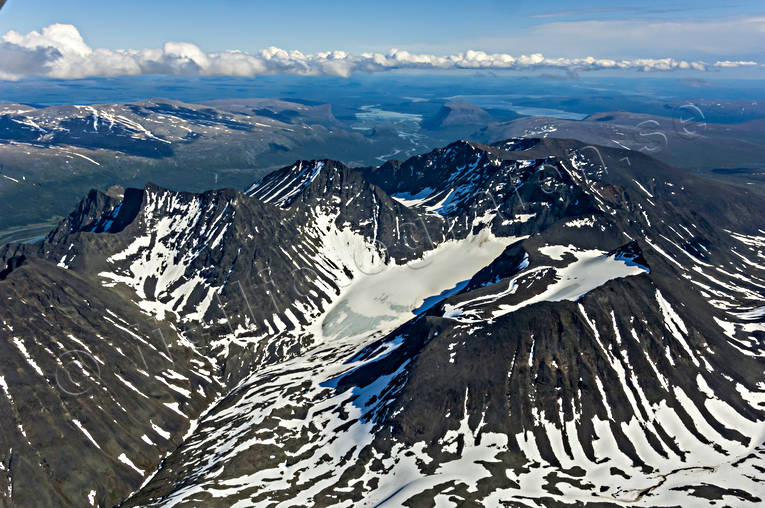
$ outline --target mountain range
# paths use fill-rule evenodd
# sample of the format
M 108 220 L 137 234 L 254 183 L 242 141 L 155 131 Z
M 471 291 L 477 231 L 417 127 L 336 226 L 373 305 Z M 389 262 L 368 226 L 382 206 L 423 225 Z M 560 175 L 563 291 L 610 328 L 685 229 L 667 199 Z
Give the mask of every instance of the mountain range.
M 8 506 L 625 506 L 758 506 L 765 497 L 765 228 L 762 189 L 712 181 L 668 165 L 639 150 L 591 145 L 565 138 L 524 137 L 488 144 L 460 141 L 405 160 L 355 169 L 332 159 L 298 161 L 268 174 L 244 190 L 222 189 L 197 193 L 173 191 L 156 185 L 91 193 L 38 244 L 8 244 L 0 249 L 0 389 L 0 417 L 7 423 L 0 433 L 0 502 Z
M 762 185 L 763 171 L 759 158 L 763 128 L 757 103 L 723 102 L 666 103 L 661 116 L 609 110 L 606 103 L 589 115 L 575 114 L 576 120 L 535 115 L 556 115 L 555 109 L 517 107 L 533 116 L 522 116 L 501 96 L 465 96 L 487 108 L 459 98 L 376 97 L 362 94 L 349 105 L 347 100 L 265 99 L 220 99 L 191 103 L 159 98 L 131 102 L 76 105 L 48 105 L 0 103 L 0 243 L 40 240 L 92 188 L 107 191 L 111 186 L 142 187 L 149 181 L 163 187 L 198 192 L 221 187 L 241 188 L 298 159 L 323 158 L 342 160 L 350 167 L 360 168 L 430 151 L 455 139 L 467 139 L 486 144 L 513 137 L 549 137 L 578 139 L 588 144 L 639 150 L 669 165 L 741 186 Z M 720 115 L 721 108 L 731 114 Z

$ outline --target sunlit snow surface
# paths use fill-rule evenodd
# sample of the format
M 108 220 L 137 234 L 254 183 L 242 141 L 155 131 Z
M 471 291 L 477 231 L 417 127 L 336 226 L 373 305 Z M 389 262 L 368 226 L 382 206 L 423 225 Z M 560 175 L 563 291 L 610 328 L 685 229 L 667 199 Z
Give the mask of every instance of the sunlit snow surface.
M 435 474 L 423 475 L 421 466 L 433 460 L 424 453 L 425 442 L 408 447 L 399 443 L 386 455 L 371 448 L 373 424 L 359 421 L 362 415 L 382 410 L 379 395 L 395 388 L 407 365 L 367 386 L 336 393 L 328 381 L 358 365 L 341 363 L 364 342 L 363 337 L 346 338 L 324 345 L 307 355 L 256 373 L 239 388 L 232 405 L 210 413 L 185 445 L 184 463 L 192 468 L 194 483 L 180 487 L 160 504 L 201 503 L 210 496 L 231 499 L 231 506 L 306 506 L 314 504 L 316 495 L 328 488 L 338 493 L 361 488 L 364 502 L 339 504 L 343 506 L 399 506 L 413 495 L 444 484 L 466 485 L 471 492 L 497 472 L 486 466 L 500 463 L 500 455 L 510 447 L 509 436 L 482 432 L 479 439 L 480 426 L 471 426 L 464 415 L 459 428 L 444 437 L 444 447 L 463 439 L 465 444 L 461 458 L 440 464 Z M 593 443 L 597 461 L 588 460 L 576 438 L 576 421 L 566 422 L 573 458 L 563 451 L 563 433 L 550 422 L 539 420 L 550 435 L 551 443 L 564 469 L 577 465 L 585 469 L 585 477 L 574 476 L 542 460 L 533 434 L 522 432 L 512 437 L 526 457 L 526 468 L 504 470 L 503 475 L 519 484 L 518 489 L 500 489 L 481 499 L 484 506 L 497 506 L 501 501 L 522 500 L 528 506 L 545 506 L 538 498 L 550 498 L 565 502 L 598 500 L 623 502 L 643 506 L 686 505 L 700 501 L 671 487 L 705 482 L 757 493 L 759 472 L 755 468 L 763 456 L 746 459 L 752 449 L 722 440 L 736 456 L 725 456 L 688 434 L 674 410 L 664 405 L 651 408 L 651 418 L 662 424 L 690 457 L 684 462 L 674 455 L 662 458 L 646 444 L 642 429 L 646 423 L 634 420 L 622 430 L 634 440 L 641 457 L 660 469 L 646 476 L 618 447 L 609 421 L 596 419 L 595 424 L 599 439 Z M 257 467 L 249 465 L 250 473 L 232 476 L 225 473 L 224 464 L 246 464 L 250 457 L 259 457 Z M 573 483 L 556 483 L 562 494 L 553 496 L 545 488 L 545 477 L 553 472 Z M 720 401 L 720 420 L 730 426 L 741 423 L 742 417 Z M 372 468 L 369 458 L 361 458 L 367 448 L 384 468 Z M 598 495 L 598 487 L 619 485 L 614 494 Z M 362 473 L 342 481 L 343 472 L 362 467 Z M 249 496 L 265 495 L 268 503 L 250 502 Z M 613 466 L 630 476 L 629 480 L 610 472 Z M 440 501 L 445 506 L 452 506 L 444 492 Z M 718 464 L 712 471 L 706 464 L 710 463 Z M 380 482 L 371 488 L 373 478 Z
M 537 278 L 552 273 L 555 280 L 536 294 L 528 295 L 515 304 L 498 304 L 491 316 L 497 317 L 513 312 L 523 307 L 544 301 L 552 302 L 565 300 L 576 301 L 585 294 L 613 279 L 646 273 L 647 269 L 617 258 L 602 251 L 578 249 L 571 245 L 566 246 L 554 245 L 540 248 L 539 252 L 548 258 L 557 261 L 564 261 L 565 255 L 569 262 L 566 267 L 557 267 L 542 265 L 524 269 L 507 283 L 507 289 L 494 294 L 480 297 L 475 300 L 463 302 L 448 309 L 460 321 L 473 321 L 468 315 L 474 315 L 479 321 L 486 318 L 471 311 L 471 306 L 476 304 L 484 306 L 516 293 L 522 284 L 527 288 L 532 286 Z
M 139 307 L 163 320 L 166 313 L 177 313 L 186 307 L 192 291 L 198 286 L 204 288 L 204 297 L 183 315 L 186 320 L 201 319 L 211 303 L 217 288 L 212 288 L 199 273 L 193 274 L 188 273 L 189 266 L 207 248 L 214 249 L 219 245 L 230 223 L 234 213 L 227 203 L 221 210 L 210 207 L 205 208 L 199 200 L 184 203 L 180 195 L 169 190 L 157 193 L 145 192 L 146 203 L 140 220 L 146 231 L 145 235 L 137 237 L 125 250 L 110 257 L 107 261 L 116 265 L 114 272 L 101 272 L 99 276 L 109 281 L 106 285 L 122 283 L 136 290 Z M 156 282 L 155 295 L 147 295 L 145 288 L 150 279 Z M 201 235 L 192 235 L 193 227 L 202 224 Z M 130 261 L 129 266 L 118 269 L 116 263 Z M 183 213 L 165 214 L 163 210 L 179 211 Z
M 507 501 L 521 501 L 528 506 L 544 506 L 543 498 L 565 503 L 599 501 L 646 506 L 698 505 L 701 499 L 675 487 L 710 484 L 762 495 L 761 466 L 765 458 L 765 429 L 717 397 L 701 375 L 696 382 L 707 397 L 702 403 L 694 402 L 682 389 L 670 387 L 679 405 L 648 402 L 630 363 L 605 344 L 583 306 L 576 306 L 622 385 L 638 387 L 627 395 L 635 416 L 626 422 L 617 422 L 600 380 L 596 378 L 606 412 L 598 416 L 576 414 L 560 426 L 552 415 L 535 413 L 535 429 L 541 429 L 550 443 L 536 441 L 539 433 L 521 430 L 513 436 L 482 431 L 483 421 L 468 421 L 465 407 L 458 428 L 449 430 L 439 444 L 452 451 L 464 442 L 461 457 L 438 464 L 433 473 L 424 474 L 424 466 L 435 460 L 424 452 L 430 443 L 395 443 L 389 452 L 374 448 L 374 414 L 395 409 L 387 406 L 407 378 L 407 362 L 364 387 L 337 390 L 339 377 L 400 348 L 406 339 L 397 335 L 378 347 L 371 359 L 352 361 L 361 349 L 409 319 L 427 301 L 469 279 L 518 238 L 496 238 L 486 228 L 462 241 L 448 241 L 408 265 L 387 264 L 373 242 L 336 221 L 337 215 L 316 207 L 313 225 L 301 233 L 320 242 L 314 265 L 341 286 L 341 293 L 325 292 L 331 303 L 312 319 L 312 324 L 287 333 L 309 336 L 314 347 L 282 363 L 261 368 L 243 381 L 225 400 L 202 416 L 178 453 L 186 481 L 160 501 L 161 506 L 202 505 L 211 497 L 224 498 L 230 506 L 313 505 L 319 496 L 357 492 L 364 501 L 340 505 L 398 506 L 415 495 L 435 488 L 437 505 L 453 505 L 457 486 L 476 495 L 487 480 L 502 478 L 518 487 L 496 488 L 479 498 L 488 507 Z M 531 253 L 513 277 L 493 284 L 482 298 L 443 305 L 443 316 L 468 327 L 540 302 L 572 301 L 614 279 L 644 275 L 647 269 L 602 251 L 567 245 L 546 245 Z M 173 306 L 183 303 L 184 290 L 175 291 L 195 249 L 188 250 L 178 264 L 168 262 L 162 247 L 146 250 L 153 238 L 140 238 L 118 257 L 130 260 L 140 252 L 142 258 L 122 273 L 101 273 L 108 283 L 122 282 L 135 288 L 140 297 L 147 274 L 157 273 Z M 674 245 L 665 237 L 648 244 L 691 277 L 708 279 L 703 291 L 739 293 L 744 289 L 715 278 L 711 267 L 692 257 L 693 264 L 667 250 Z M 710 369 L 688 344 L 688 325 L 658 289 L 653 296 L 669 334 L 700 368 Z M 745 346 L 739 332 L 761 330 L 761 307 L 736 310 L 745 323 L 717 321 L 733 345 Z M 752 265 L 762 258 L 763 237 L 730 234 L 752 253 L 742 251 L 742 263 Z M 205 217 L 205 242 L 215 243 L 227 223 L 223 212 Z M 592 443 L 595 460 L 585 455 L 578 425 L 591 419 L 597 436 Z M 647 440 L 659 426 L 681 453 L 666 448 L 661 454 Z M 738 384 L 740 396 L 754 406 L 765 403 L 765 387 L 753 392 Z M 619 329 L 614 318 L 613 331 L 619 341 L 638 340 L 634 329 Z M 239 330 L 219 341 L 240 344 L 256 339 Z M 624 451 L 625 436 L 639 458 L 654 469 L 648 473 Z M 524 459 L 516 468 L 505 467 L 506 453 L 520 453 Z M 159 238 L 171 238 L 175 223 L 155 226 Z M 720 427 L 738 430 L 748 444 L 717 432 Z M 560 466 L 542 459 L 539 449 L 549 445 Z M 690 417 L 707 443 L 688 430 L 685 414 Z M 147 310 L 159 314 L 173 307 L 152 307 L 152 302 L 142 301 Z M 753 506 L 738 497 L 726 497 L 724 503 Z M 667 382 L 657 370 L 655 382 L 666 387 Z M 571 226 L 590 227 L 589 220 Z M 192 205 L 191 218 L 201 214 Z M 467 392 L 470 400 L 483 396 Z M 310 181 L 313 171 L 302 174 Z
M 223 464 L 242 452 L 260 444 L 278 445 L 291 439 L 307 440 L 303 448 L 314 451 L 308 459 L 288 468 L 296 473 L 303 462 L 311 466 L 299 475 L 299 482 L 311 487 L 299 497 L 299 504 L 310 504 L 311 492 L 317 492 L 333 482 L 333 476 L 320 482 L 314 479 L 343 466 L 330 462 L 318 466 L 315 462 L 325 453 L 342 463 L 350 451 L 355 450 L 355 455 L 373 439 L 372 424 L 357 421 L 343 432 L 331 432 L 339 425 L 356 420 L 375 406 L 365 407 L 406 370 L 404 364 L 395 372 L 362 389 L 354 389 L 338 394 L 334 393 L 332 379 L 361 364 L 345 362 L 374 336 L 390 330 L 410 319 L 413 311 L 429 297 L 439 294 L 472 275 L 500 255 L 506 247 L 520 238 L 497 238 L 487 229 L 460 241 L 447 241 L 417 260 L 403 265 L 385 265 L 379 257 L 361 266 L 356 262 L 361 254 L 374 255 L 374 248 L 363 237 L 335 226 L 333 217 L 319 214 L 317 209 L 317 226 L 324 232 L 322 253 L 339 265 L 352 268 L 356 275 L 324 315 L 305 331 L 314 334 L 318 347 L 302 357 L 263 369 L 246 380 L 235 392 L 236 405 L 221 411 L 211 410 L 206 418 L 202 417 L 185 450 L 199 459 L 199 482 L 193 487 L 182 488 L 162 504 L 169 506 L 190 499 L 201 492 L 219 496 L 232 495 L 262 484 L 264 478 L 289 475 L 283 465 L 259 470 L 255 473 L 242 477 L 205 483 L 204 479 L 217 477 Z M 311 406 L 308 415 L 279 423 L 280 437 L 260 441 L 259 424 L 280 408 L 303 407 Z M 295 391 L 288 388 L 283 392 L 268 388 L 293 384 L 310 388 Z M 394 340 L 375 359 L 398 347 L 402 341 Z M 346 418 L 338 418 L 335 411 L 325 410 L 342 406 L 348 413 Z M 272 488 L 287 488 L 287 483 L 269 483 Z M 316 426 L 329 433 L 316 435 L 312 430 Z M 212 448 L 218 450 L 214 456 L 208 455 Z M 206 426 L 216 426 L 212 432 Z
M 648 417 L 635 417 L 619 429 L 632 442 L 639 457 L 655 469 L 648 474 L 618 446 L 607 398 L 603 398 L 610 419 L 595 418 L 594 462 L 584 453 L 577 429 L 581 413 L 560 428 L 545 415 L 538 415 L 537 425 L 544 430 L 560 466 L 542 460 L 534 432 L 521 432 L 513 436 L 482 431 L 483 420 L 470 424 L 465 407 L 459 428 L 449 431 L 442 440 L 443 447 L 456 450 L 458 441 L 465 443 L 460 458 L 440 463 L 433 474 L 424 474 L 423 467 L 434 460 L 425 453 L 427 443 L 395 443 L 390 453 L 375 450 L 373 416 L 382 410 L 405 380 L 407 363 L 369 385 L 337 391 L 337 380 L 344 374 L 390 353 L 404 343 L 400 335 L 379 347 L 371 359 L 348 363 L 364 345 L 412 316 L 411 312 L 427 298 L 452 288 L 493 259 L 514 239 L 497 239 L 486 231 L 464 241 L 447 243 L 408 266 L 384 266 L 379 259 L 366 267 L 308 332 L 321 337 L 316 348 L 299 357 L 260 370 L 244 381 L 221 407 L 211 409 L 185 444 L 180 458 L 194 482 L 176 485 L 172 493 L 160 501 L 161 506 L 201 503 L 210 498 L 225 498 L 233 507 L 315 505 L 319 496 L 359 491 L 362 502 L 337 502 L 339 506 L 400 506 L 414 495 L 435 489 L 437 506 L 453 506 L 460 498 L 453 495 L 457 487 L 480 493 L 481 484 L 502 475 L 518 487 L 494 489 L 479 499 L 486 507 L 519 500 L 526 506 L 547 506 L 545 499 L 564 503 L 600 501 L 641 506 L 699 505 L 701 499 L 675 487 L 712 484 L 754 493 L 762 491 L 759 467 L 765 455 L 763 426 L 741 415 L 711 392 L 704 406 L 724 427 L 735 428 L 751 439 L 750 445 L 727 439 L 710 427 L 695 405 L 680 389 L 674 393 L 705 435 L 722 444 L 722 449 L 701 441 L 688 432 L 677 411 L 665 403 L 652 405 L 641 396 L 629 404 L 641 405 Z M 547 246 L 538 253 L 552 261 L 568 261 L 567 266 L 557 268 L 557 281 L 535 297 L 534 301 L 572 299 L 612 279 L 643 274 L 646 270 L 598 251 L 582 250 L 572 246 Z M 684 459 L 670 450 L 662 456 L 645 441 L 648 431 L 660 425 L 685 455 Z M 344 247 L 333 256 L 350 260 L 348 233 L 337 230 L 327 239 L 327 249 Z M 656 298 L 676 334 L 682 339 L 685 325 L 659 291 Z M 498 468 L 505 453 L 518 449 L 526 459 L 519 468 Z M 637 383 L 634 373 L 608 352 L 607 357 L 625 382 Z M 743 395 L 754 403 L 765 402 L 765 394 L 741 389 Z M 725 497 L 739 506 L 752 505 L 736 497 Z M 356 248 L 373 252 L 358 238 Z M 461 313 L 447 307 L 447 311 L 458 320 Z M 595 328 L 581 305 L 582 317 Z M 562 481 L 549 482 L 551 474 Z M 482 395 L 465 393 L 466 399 Z M 529 268 L 525 261 L 519 275 Z M 570 469 L 577 465 L 583 473 Z
M 359 278 L 349 287 L 324 320 L 323 334 L 334 337 L 362 334 L 368 330 L 389 331 L 412 317 L 411 313 L 427 299 L 453 287 L 460 282 L 466 280 L 501 254 L 505 247 L 519 240 L 518 238 L 499 238 L 492 235 L 488 229 L 482 229 L 479 234 L 462 241 L 447 241 L 421 259 L 404 265 L 368 269 L 368 274 Z

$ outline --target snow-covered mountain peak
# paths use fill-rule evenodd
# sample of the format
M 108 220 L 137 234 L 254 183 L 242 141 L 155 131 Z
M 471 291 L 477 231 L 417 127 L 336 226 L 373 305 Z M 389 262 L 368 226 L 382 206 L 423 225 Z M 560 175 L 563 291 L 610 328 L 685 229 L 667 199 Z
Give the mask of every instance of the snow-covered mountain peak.
M 112 196 L 94 191 L 39 245 L 10 245 L 0 251 L 0 329 L 9 339 L 0 343 L 0 408 L 11 422 L 2 436 L 20 452 L 0 453 L 0 463 L 11 479 L 0 474 L 0 494 L 17 473 L 18 456 L 42 458 L 26 465 L 40 480 L 32 491 L 14 482 L 13 498 L 44 494 L 61 504 L 92 498 L 108 506 L 301 504 L 330 505 L 359 503 L 580 504 L 694 505 L 702 494 L 753 507 L 760 501 L 757 478 L 765 459 L 762 301 L 765 283 L 761 203 L 747 190 L 714 185 L 625 150 L 585 147 L 571 140 L 510 140 L 489 147 L 463 142 L 405 161 L 359 170 L 331 161 L 301 161 L 275 172 L 242 194 L 231 189 L 188 194 L 151 185 Z M 55 373 L 71 350 L 81 351 L 74 364 L 97 388 L 81 399 L 56 389 Z M 66 437 L 67 461 L 50 443 L 51 431 Z M 72 470 L 86 471 L 88 481 L 68 481 Z

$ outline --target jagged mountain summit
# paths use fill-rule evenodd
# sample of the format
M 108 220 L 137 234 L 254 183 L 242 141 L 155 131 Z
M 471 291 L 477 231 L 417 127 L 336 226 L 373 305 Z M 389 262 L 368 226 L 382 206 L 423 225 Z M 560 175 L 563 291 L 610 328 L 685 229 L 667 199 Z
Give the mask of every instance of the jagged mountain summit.
M 225 189 L 197 194 L 171 191 L 152 185 L 113 197 L 94 191 L 39 245 L 9 245 L 0 250 L 0 327 L 2 352 L 0 414 L 7 425 L 0 434 L 0 491 L 6 504 L 16 506 L 428 506 L 437 505 L 596 506 L 759 505 L 765 496 L 761 478 L 765 462 L 765 211 L 756 190 L 726 187 L 671 168 L 643 154 L 559 139 L 513 139 L 490 145 L 461 142 L 406 160 L 355 170 L 333 160 L 301 161 L 272 173 L 243 192 Z

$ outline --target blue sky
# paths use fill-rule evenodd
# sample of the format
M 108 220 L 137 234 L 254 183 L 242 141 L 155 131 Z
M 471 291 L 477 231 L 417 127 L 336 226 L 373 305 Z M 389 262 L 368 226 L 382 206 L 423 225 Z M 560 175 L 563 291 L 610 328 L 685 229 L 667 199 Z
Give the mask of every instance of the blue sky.
M 111 49 L 157 47 L 169 40 L 192 42 L 207 51 L 234 49 L 253 51 L 269 46 L 312 52 L 338 49 L 354 52 L 397 48 L 436 53 L 445 53 L 473 49 L 519 53 L 540 51 L 551 56 L 586 56 L 624 58 L 672 56 L 682 58 L 696 58 L 716 53 L 745 58 L 753 57 L 764 49 L 734 40 L 742 37 L 723 22 L 747 18 L 765 17 L 765 3 L 754 1 L 730 2 L 701 0 L 684 2 L 645 1 L 639 4 L 602 1 L 579 2 L 563 1 L 516 1 L 390 0 L 385 2 L 284 0 L 280 1 L 240 0 L 195 1 L 191 0 L 137 0 L 125 1 L 83 0 L 9 0 L 0 14 L 0 33 L 12 29 L 25 33 L 55 23 L 69 23 L 78 28 L 89 45 Z M 620 22 L 631 22 L 637 27 L 660 23 L 667 27 L 665 44 L 652 43 L 632 34 L 625 40 L 619 36 Z M 703 36 L 705 24 L 709 26 L 709 38 L 728 33 L 729 39 L 711 41 Z M 588 26 L 586 22 L 598 22 L 602 25 Z M 611 38 L 612 44 L 602 44 L 603 40 Z
M 29 76 L 68 77 L 152 73 L 253 76 L 259 74 L 348 75 L 355 72 L 379 72 L 394 69 L 436 69 L 475 68 L 515 70 L 531 66 L 575 70 L 700 71 L 765 73 L 765 5 L 760 1 L 695 1 L 626 3 L 603 1 L 578 2 L 517 0 L 513 1 L 391 0 L 386 2 L 285 0 L 279 1 L 241 0 L 194 1 L 168 0 L 8 0 L 0 15 L 0 79 L 18 79 Z M 464 58 L 468 49 L 484 51 Z M 273 46 L 287 51 L 262 50 Z M 317 53 L 336 51 L 329 56 Z M 364 53 L 380 53 L 376 58 Z

